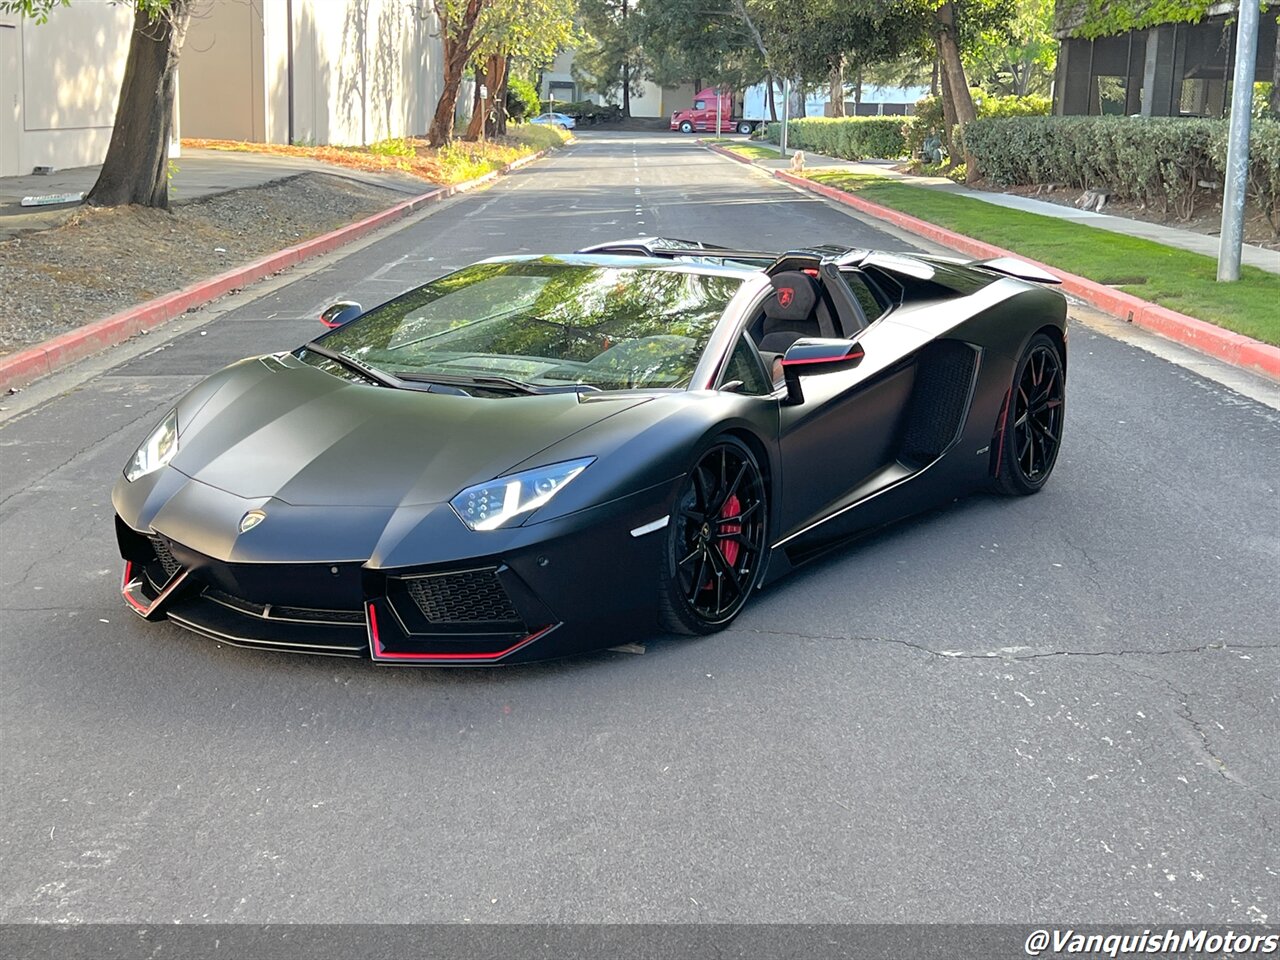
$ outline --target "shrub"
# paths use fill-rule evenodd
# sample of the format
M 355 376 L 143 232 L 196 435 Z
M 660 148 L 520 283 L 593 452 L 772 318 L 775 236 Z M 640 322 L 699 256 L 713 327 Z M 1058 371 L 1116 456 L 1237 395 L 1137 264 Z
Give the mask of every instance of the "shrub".
M 417 154 L 405 138 L 391 138 L 371 143 L 368 148 L 369 152 L 375 155 L 388 157 L 411 158 Z
M 1255 201 L 1277 237 L 1280 237 L 1280 120 L 1263 118 L 1252 120 L 1250 136 L 1248 190 L 1250 198 Z M 1222 121 L 1212 135 L 1210 148 L 1215 166 L 1225 177 L 1228 129 L 1227 121 Z
M 548 109 L 552 111 L 562 113 L 588 125 L 615 121 L 621 118 L 621 108 L 613 104 L 599 105 L 587 100 L 572 102 L 552 101 Z
M 1092 116 L 1038 117 L 1015 116 L 980 119 L 966 126 L 963 140 L 986 178 L 999 185 L 1063 184 L 1082 189 L 1104 189 L 1116 198 L 1144 203 L 1187 220 L 1194 215 L 1196 203 L 1203 196 L 1199 181 L 1224 182 L 1227 121 L 1192 118 L 1145 118 Z M 1276 209 L 1280 196 L 1280 122 L 1258 121 L 1251 134 L 1250 163 L 1250 192 L 1275 228 L 1279 219 Z
M 518 121 L 538 115 L 540 111 L 540 102 L 535 84 L 520 78 L 510 77 L 507 84 L 506 105 L 507 116 L 511 119 Z
M 570 137 L 569 133 L 552 126 L 524 123 L 508 127 L 507 137 L 517 143 L 530 147 L 535 150 L 542 150 L 560 146 L 567 142 Z
M 807 150 L 826 156 L 854 160 L 870 158 L 897 158 L 906 154 L 902 117 L 849 117 L 845 118 L 801 118 L 790 120 L 788 126 L 788 147 Z M 767 123 L 758 128 L 764 131 L 760 138 L 778 144 L 780 137 L 781 123 Z
M 1052 103 L 1049 98 L 1037 95 L 1001 97 L 987 94 L 980 89 L 972 88 L 971 92 L 978 117 L 1042 116 L 1050 113 Z M 903 126 L 909 156 L 919 156 L 928 137 L 942 135 L 945 122 L 941 98 L 937 96 L 926 96 L 915 103 L 913 121 Z

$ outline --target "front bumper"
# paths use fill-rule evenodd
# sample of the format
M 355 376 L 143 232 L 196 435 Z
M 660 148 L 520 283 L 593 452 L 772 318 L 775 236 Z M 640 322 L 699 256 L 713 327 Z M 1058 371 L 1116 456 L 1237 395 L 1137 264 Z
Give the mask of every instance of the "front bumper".
M 120 514 L 115 521 L 125 568 L 122 592 L 128 605 L 145 620 L 165 620 L 228 644 L 276 650 L 373 659 L 387 665 L 480 665 L 528 662 L 611 646 L 653 630 L 658 571 L 666 538 L 661 530 L 636 537 L 630 532 L 668 514 L 674 484 L 665 484 L 611 503 L 526 527 L 463 536 L 461 541 L 496 546 L 495 552 L 384 567 L 370 561 L 306 559 L 280 562 L 240 561 L 211 556 L 169 534 L 184 529 L 182 523 L 131 524 Z M 422 522 L 423 529 L 456 520 L 445 506 Z

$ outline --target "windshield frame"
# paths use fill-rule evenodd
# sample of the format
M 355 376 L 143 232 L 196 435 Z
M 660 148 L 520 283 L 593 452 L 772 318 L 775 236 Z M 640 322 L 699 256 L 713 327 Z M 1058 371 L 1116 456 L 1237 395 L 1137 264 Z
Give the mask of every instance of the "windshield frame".
M 711 331 L 685 386 L 645 386 L 602 389 L 582 382 L 572 386 L 590 392 L 620 393 L 633 392 L 675 392 L 710 388 L 725 357 L 734 344 L 736 332 L 743 327 L 765 291 L 772 289 L 766 275 L 750 268 L 676 262 L 656 262 L 650 258 L 609 255 L 550 256 L 546 255 L 515 255 L 490 257 L 449 272 L 403 292 L 371 308 L 349 323 L 357 325 L 365 315 L 381 309 L 393 301 L 469 268 L 484 264 L 512 264 L 546 262 L 558 266 L 687 274 L 703 277 L 738 280 L 738 285 Z M 348 324 L 321 333 L 310 341 L 333 350 L 333 346 L 325 342 L 347 330 Z M 395 372 L 357 356 L 357 362 L 375 368 L 389 377 L 399 377 Z M 532 383 L 535 388 L 551 387 L 543 392 L 574 392 L 550 385 Z M 305 345 L 294 350 L 295 355 L 305 353 Z M 430 374 L 425 372 L 423 378 L 418 382 L 429 382 Z

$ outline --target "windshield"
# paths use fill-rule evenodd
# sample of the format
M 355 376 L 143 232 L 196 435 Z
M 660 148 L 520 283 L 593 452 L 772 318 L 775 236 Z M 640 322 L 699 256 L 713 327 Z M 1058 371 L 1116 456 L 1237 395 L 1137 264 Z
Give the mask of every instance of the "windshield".
M 672 271 L 565 264 L 551 261 L 476 264 L 392 300 L 323 338 L 323 347 L 400 378 L 429 380 L 434 373 L 447 383 L 467 378 L 502 377 L 536 387 L 581 385 L 602 390 L 686 387 L 711 335 L 741 279 Z

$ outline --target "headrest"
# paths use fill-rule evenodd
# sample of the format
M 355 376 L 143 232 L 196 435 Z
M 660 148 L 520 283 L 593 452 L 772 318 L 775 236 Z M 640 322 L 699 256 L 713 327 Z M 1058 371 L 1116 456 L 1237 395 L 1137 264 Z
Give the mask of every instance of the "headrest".
M 803 320 L 811 317 L 819 296 L 817 281 L 800 271 L 783 271 L 771 277 L 774 293 L 765 300 L 764 311 L 767 317 L 777 320 Z

